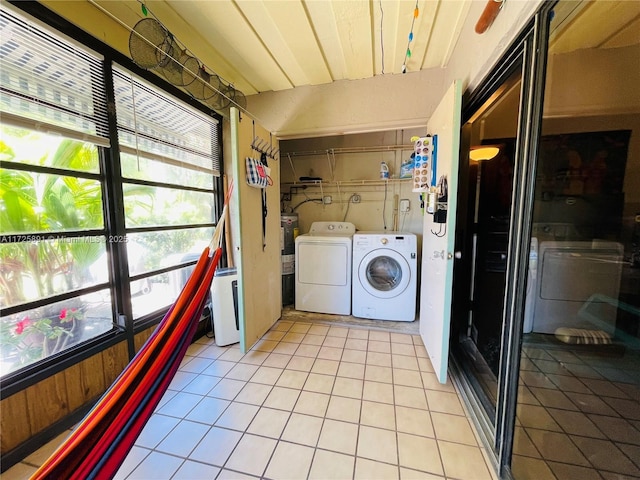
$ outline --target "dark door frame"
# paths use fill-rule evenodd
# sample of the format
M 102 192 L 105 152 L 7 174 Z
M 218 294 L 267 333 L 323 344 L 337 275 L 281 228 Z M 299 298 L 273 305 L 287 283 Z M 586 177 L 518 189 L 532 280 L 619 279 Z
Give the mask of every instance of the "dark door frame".
M 459 188 L 455 252 L 462 253 L 454 265 L 451 349 L 452 370 L 456 371 L 461 393 L 473 412 L 479 432 L 487 444 L 493 447 L 488 451 L 501 478 L 512 478 L 510 467 L 515 425 L 523 320 L 535 184 L 535 171 L 541 130 L 550 14 L 557 2 L 545 2 L 479 87 L 463 96 L 462 133 L 459 178 L 459 185 L 469 185 L 469 139 L 464 137 L 464 125 L 500 87 L 508 77 L 520 68 L 522 73 L 518 128 L 515 149 L 514 183 L 510 221 L 505 293 L 497 399 L 494 420 L 487 410 L 486 399 L 480 398 L 474 388 L 475 381 L 460 360 L 460 351 L 456 348 L 461 336 L 466 334 L 472 273 L 471 243 L 473 232 L 466 231 L 470 216 L 473 221 L 473 212 L 468 211 L 468 190 Z

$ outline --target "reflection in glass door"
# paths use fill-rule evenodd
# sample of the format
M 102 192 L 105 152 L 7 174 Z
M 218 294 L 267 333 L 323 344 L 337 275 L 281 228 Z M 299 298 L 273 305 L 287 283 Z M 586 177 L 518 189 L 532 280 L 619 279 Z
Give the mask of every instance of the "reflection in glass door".
M 636 2 L 560 2 L 555 6 L 551 21 L 542 127 L 537 159 L 527 292 L 524 314 L 517 413 L 511 469 L 516 479 L 619 479 L 640 478 L 640 140 L 640 34 L 640 4 Z

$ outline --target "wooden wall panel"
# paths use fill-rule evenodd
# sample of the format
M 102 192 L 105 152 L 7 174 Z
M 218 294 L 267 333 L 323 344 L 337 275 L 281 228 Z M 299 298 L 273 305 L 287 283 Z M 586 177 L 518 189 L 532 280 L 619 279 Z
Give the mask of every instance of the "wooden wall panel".
M 33 433 L 38 433 L 71 413 L 65 381 L 65 375 L 63 371 L 39 382 L 38 384 L 26 389 L 27 405 L 30 420 Z
M 105 391 L 108 385 L 106 384 L 105 379 L 102 354 L 99 353 L 65 370 L 64 373 L 69 402 L 69 410 L 73 411 L 81 407 L 90 401 L 95 399 Z
M 123 341 L 102 352 L 101 353 L 102 357 L 105 386 L 108 388 L 111 384 L 124 369 L 129 362 L 127 341 Z
M 134 340 L 135 351 L 138 352 L 155 330 L 158 327 L 154 326 L 142 331 L 135 335 Z
M 0 448 L 3 453 L 11 450 L 31 437 L 33 433 L 29 419 L 29 413 L 27 407 L 27 396 L 25 391 L 21 391 L 13 395 L 4 399 L 0 403 Z
M 263 227 L 262 190 L 248 186 L 246 179 L 246 157 L 260 157 L 251 147 L 252 142 L 257 135 L 263 141 L 269 141 L 277 149 L 279 140 L 271 137 L 270 132 L 244 115 L 240 120 L 236 110 L 232 108 L 229 140 L 231 157 L 225 157 L 225 173 L 234 179 L 234 188 L 230 203 L 230 213 L 235 262 L 238 269 L 239 279 L 238 285 L 240 332 L 240 346 L 242 351 L 248 351 L 281 316 L 282 306 L 281 248 L 280 241 L 281 228 L 280 205 L 280 162 L 268 158 L 273 184 L 265 188 L 267 212 L 264 245 L 263 241 Z M 229 152 L 225 144 L 225 154 Z
M 33 436 L 49 427 L 101 395 L 129 363 L 127 342 L 121 342 L 81 362 L 28 388 L 2 400 L 0 404 L 0 453 L 4 454 L 16 448 Z

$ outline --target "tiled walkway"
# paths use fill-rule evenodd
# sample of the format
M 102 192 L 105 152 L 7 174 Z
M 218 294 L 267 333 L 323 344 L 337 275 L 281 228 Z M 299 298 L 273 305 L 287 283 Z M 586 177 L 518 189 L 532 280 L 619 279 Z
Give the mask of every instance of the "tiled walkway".
M 242 355 L 237 346 L 218 348 L 212 339 L 202 338 L 191 346 L 172 384 L 115 478 L 130 480 L 266 478 L 271 479 L 438 479 L 481 480 L 495 478 L 454 387 L 437 381 L 419 336 L 360 328 L 349 328 L 306 322 L 279 321 L 247 355 Z M 49 444 L 5 473 L 3 480 L 27 478 L 55 447 Z

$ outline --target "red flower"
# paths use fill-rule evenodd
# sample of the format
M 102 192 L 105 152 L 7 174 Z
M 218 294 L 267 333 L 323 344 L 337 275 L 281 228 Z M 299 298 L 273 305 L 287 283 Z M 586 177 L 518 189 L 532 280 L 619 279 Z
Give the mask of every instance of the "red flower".
M 79 318 L 78 309 L 76 308 L 67 309 L 69 308 L 64 308 L 60 310 L 59 319 L 62 324 L 63 323 L 70 323 Z
M 23 320 L 17 323 L 15 331 L 16 334 L 19 335 L 23 333 L 26 327 L 28 327 L 31 323 L 29 317 L 25 317 Z

